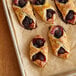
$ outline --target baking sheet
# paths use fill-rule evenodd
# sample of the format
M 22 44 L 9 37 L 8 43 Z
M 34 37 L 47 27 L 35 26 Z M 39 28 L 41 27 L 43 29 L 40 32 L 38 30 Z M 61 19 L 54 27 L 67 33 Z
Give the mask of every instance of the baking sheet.
M 13 27 L 13 29 L 15 33 L 17 42 L 19 49 L 19 50 L 22 60 L 23 65 L 26 72 L 26 75 L 29 76 L 47 76 L 54 75 L 68 71 L 70 71 L 76 68 L 76 58 L 75 60 L 76 56 L 76 46 L 75 48 L 76 44 L 76 33 L 75 35 L 76 31 L 76 25 L 65 24 L 58 16 L 58 14 L 56 17 L 55 24 L 57 24 L 61 25 L 65 28 L 66 32 L 68 35 L 68 42 L 70 43 L 71 49 L 71 53 L 69 58 L 65 60 L 57 57 L 52 54 L 52 52 L 48 38 L 47 34 L 48 32 L 48 28 L 50 25 L 51 24 L 47 24 L 41 20 L 39 16 L 36 14 L 37 21 L 38 25 L 37 29 L 30 31 L 26 30 L 20 26 L 20 25 L 16 17 L 12 8 L 12 0 L 6 0 L 7 4 L 11 19 L 12 19 Z M 44 68 L 40 68 L 35 65 L 30 61 L 29 56 L 29 45 L 32 38 L 36 35 L 39 34 L 41 35 L 47 40 L 49 48 L 49 59 L 47 64 Z M 54 7 L 55 7 L 54 3 L 55 2 L 51 1 Z M 76 4 L 76 1 L 74 0 L 75 2 Z

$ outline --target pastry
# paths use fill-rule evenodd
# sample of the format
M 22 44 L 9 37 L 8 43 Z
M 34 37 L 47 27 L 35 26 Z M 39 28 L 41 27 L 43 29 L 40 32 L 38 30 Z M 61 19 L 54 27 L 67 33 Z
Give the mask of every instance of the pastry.
M 73 4 L 73 0 L 53 0 L 55 1 L 55 5 L 56 5 L 58 11 L 61 18 L 64 22 L 72 24 L 76 24 L 76 7 L 74 3 Z
M 55 10 L 51 4 L 51 3 L 48 2 L 48 0 L 31 0 L 32 5 L 36 12 L 41 16 L 42 20 L 46 21 L 45 22 L 53 24 L 54 22 L 56 13 Z
M 29 1 L 27 0 L 14 0 L 13 3 L 13 8 L 15 13 L 17 17 L 19 22 L 20 22 L 21 26 L 23 26 L 25 29 L 30 30 L 35 29 L 37 27 L 36 23 L 36 19 L 34 15 L 32 10 L 32 6 L 31 6 Z M 28 8 L 29 8 L 29 9 L 28 10 Z
M 48 57 L 48 48 L 46 40 L 42 37 L 42 36 L 38 35 L 34 38 L 33 38 L 30 44 L 30 58 L 32 61 L 32 62 L 41 67 L 42 67 L 47 63 Z
M 68 42 L 66 33 L 64 29 L 62 29 L 64 28 L 59 25 L 55 25 L 57 26 L 51 26 L 48 34 L 49 38 L 51 44 L 52 50 L 54 54 L 55 55 L 62 58 L 68 58 L 68 57 L 70 53 L 70 49 L 69 42 Z

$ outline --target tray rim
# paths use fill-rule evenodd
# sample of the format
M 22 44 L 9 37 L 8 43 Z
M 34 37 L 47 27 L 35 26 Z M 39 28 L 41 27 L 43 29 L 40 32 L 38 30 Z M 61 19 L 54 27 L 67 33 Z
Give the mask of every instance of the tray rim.
M 6 1 L 4 0 L 2 0 L 3 5 L 5 13 L 7 20 L 9 28 L 9 29 L 11 33 L 12 38 L 15 49 L 16 54 L 18 61 L 20 69 L 22 76 L 25 76 L 25 72 L 23 68 L 23 64 L 22 63 L 21 58 L 18 47 L 15 36 L 13 31 L 14 31 L 11 25 L 12 25 L 12 23 L 10 19 L 10 17 L 6 3 Z

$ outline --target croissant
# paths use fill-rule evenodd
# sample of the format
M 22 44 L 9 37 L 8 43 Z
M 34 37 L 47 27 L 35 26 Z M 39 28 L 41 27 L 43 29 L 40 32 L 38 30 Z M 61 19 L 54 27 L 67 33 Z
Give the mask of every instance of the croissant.
M 33 38 L 30 44 L 30 58 L 32 62 L 41 67 L 45 66 L 46 62 L 47 64 L 48 58 L 48 46 L 46 41 L 42 36 L 38 35 L 34 38 Z
M 14 0 L 13 3 L 13 8 L 18 20 L 22 27 L 23 27 L 28 30 L 31 30 L 36 28 L 37 27 L 36 23 L 36 19 L 33 13 L 32 7 L 29 1 L 27 0 Z M 29 9 L 28 10 L 28 8 L 29 8 Z
M 54 8 L 51 3 L 48 2 L 48 0 L 31 0 L 32 5 L 35 11 L 38 13 L 42 20 L 46 21 L 45 22 L 53 24 L 56 16 L 56 13 Z
M 66 23 L 73 24 L 73 25 L 76 24 L 76 6 L 73 2 L 73 0 L 54 0 L 55 2 L 55 4 L 57 8 L 59 14 L 62 20 Z
M 51 26 L 51 27 L 48 34 L 49 39 L 51 44 L 52 50 L 54 54 L 55 55 L 62 58 L 66 58 L 64 59 L 68 58 L 68 57 L 70 53 L 70 49 L 69 42 L 68 42 L 66 33 L 64 29 L 62 29 L 64 28 L 59 25 L 55 25 L 57 26 Z

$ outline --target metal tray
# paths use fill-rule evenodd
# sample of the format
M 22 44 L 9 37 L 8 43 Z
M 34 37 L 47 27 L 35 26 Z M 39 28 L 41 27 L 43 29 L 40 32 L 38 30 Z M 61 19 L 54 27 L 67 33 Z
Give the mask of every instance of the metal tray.
M 5 0 L 1 0 L 3 1 L 3 4 L 6 15 L 9 27 L 11 34 L 14 45 L 16 53 L 18 60 L 20 68 L 22 75 L 22 76 L 26 76 L 26 73 L 23 67 L 24 67 L 23 64 L 19 50 L 19 48 L 17 42 L 15 33 L 13 27 L 11 19 L 9 13 L 6 3 L 6 1 Z M 54 76 L 76 76 L 76 69 L 72 70 L 72 71 L 59 74 L 53 75 Z

